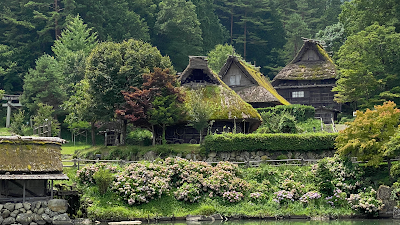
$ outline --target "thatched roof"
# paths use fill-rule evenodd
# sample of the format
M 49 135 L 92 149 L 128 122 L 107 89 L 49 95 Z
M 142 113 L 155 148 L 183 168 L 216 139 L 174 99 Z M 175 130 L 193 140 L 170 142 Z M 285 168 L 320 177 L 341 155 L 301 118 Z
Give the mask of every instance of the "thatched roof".
M 251 85 L 242 86 L 234 87 L 233 89 L 244 101 L 249 102 L 268 102 L 278 104 L 289 105 L 290 103 L 280 95 L 278 93 L 265 76 L 257 70 L 234 56 L 229 56 L 226 62 L 219 72 L 219 76 L 222 80 L 227 75 L 230 68 L 234 65 L 236 65 L 244 75 L 251 83 Z
M 306 39 L 301 49 L 293 60 L 276 75 L 272 82 L 273 86 L 279 80 L 319 80 L 332 79 L 336 78 L 336 68 L 332 60 L 323 48 L 319 42 L 312 40 Z
M 34 172 L 62 172 L 61 151 L 61 144 L 65 143 L 65 139 L 50 137 L 34 137 L 12 136 L 0 136 L 0 173 L 9 172 L 25 173 Z
M 188 104 L 192 100 L 193 96 L 203 96 L 203 101 L 213 106 L 214 112 L 211 118 L 213 120 L 223 120 L 244 119 L 248 121 L 254 121 L 261 122 L 261 117 L 257 111 L 249 104 L 243 100 L 231 89 L 214 73 L 208 67 L 207 61 L 205 57 L 196 57 L 192 56 L 188 66 L 182 74 L 180 79 L 184 90 L 186 93 L 186 100 Z M 187 82 L 195 80 L 197 82 Z M 204 80 L 200 80 L 202 76 Z

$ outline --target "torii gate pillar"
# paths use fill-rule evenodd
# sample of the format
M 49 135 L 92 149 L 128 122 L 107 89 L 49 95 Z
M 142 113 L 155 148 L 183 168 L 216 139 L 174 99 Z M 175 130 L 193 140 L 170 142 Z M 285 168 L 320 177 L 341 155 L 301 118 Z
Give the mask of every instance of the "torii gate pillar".
M 10 127 L 11 109 L 11 107 L 20 107 L 22 106 L 19 102 L 19 95 L 4 95 L 2 99 L 7 101 L 7 103 L 2 104 L 3 107 L 7 107 L 6 128 Z M 14 104 L 12 101 L 18 101 L 17 103 L 14 102 Z

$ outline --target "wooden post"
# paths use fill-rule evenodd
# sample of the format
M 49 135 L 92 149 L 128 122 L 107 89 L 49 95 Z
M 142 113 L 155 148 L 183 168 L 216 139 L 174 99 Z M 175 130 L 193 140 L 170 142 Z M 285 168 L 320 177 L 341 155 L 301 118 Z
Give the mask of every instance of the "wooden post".
M 53 199 L 53 180 L 51 180 L 51 199 Z
M 23 180 L 23 203 L 25 203 L 26 193 L 26 180 Z
M 80 157 L 78 160 L 78 171 L 80 168 Z

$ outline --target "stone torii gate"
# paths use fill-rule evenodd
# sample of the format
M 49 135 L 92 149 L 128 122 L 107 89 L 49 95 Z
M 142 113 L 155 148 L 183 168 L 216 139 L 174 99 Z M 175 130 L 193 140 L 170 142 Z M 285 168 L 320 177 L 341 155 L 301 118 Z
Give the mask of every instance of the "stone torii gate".
M 2 104 L 3 107 L 7 107 L 6 128 L 10 127 L 11 109 L 12 107 L 17 108 L 15 107 L 20 107 L 22 106 L 19 101 L 20 95 L 4 95 L 2 99 L 7 101 L 7 103 Z

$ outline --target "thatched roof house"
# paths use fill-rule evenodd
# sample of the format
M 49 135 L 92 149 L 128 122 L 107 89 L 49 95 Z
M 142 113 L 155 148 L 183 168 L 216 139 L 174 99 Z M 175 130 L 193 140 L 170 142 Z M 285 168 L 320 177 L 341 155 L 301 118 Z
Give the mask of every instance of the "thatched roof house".
M 68 179 L 68 177 L 62 173 L 63 169 L 61 158 L 61 146 L 66 140 L 53 137 L 38 137 L 16 136 L 0 136 L 0 201 L 7 201 L 20 198 L 22 202 L 27 198 L 45 198 L 50 191 L 52 196 L 52 189 L 48 189 L 47 181 Z
M 321 44 L 317 41 L 308 39 L 304 39 L 304 43 L 301 49 L 293 60 L 278 73 L 271 83 L 278 92 L 283 97 L 293 104 L 301 104 L 314 106 L 316 109 L 316 117 L 321 117 L 326 122 L 330 122 L 331 118 L 335 118 L 337 112 L 341 110 L 341 106 L 337 103 L 333 101 L 334 94 L 331 90 L 335 86 L 337 74 L 335 65 Z M 330 110 L 330 114 L 326 112 Z
M 226 63 L 221 69 L 219 73 L 219 76 L 222 80 L 225 83 L 239 95 L 242 99 L 256 108 L 260 108 L 269 107 L 277 105 L 289 105 L 290 103 L 280 95 L 278 93 L 273 87 L 267 78 L 255 68 L 247 64 L 241 60 L 234 56 L 229 56 Z
M 208 67 L 208 63 L 206 57 L 200 56 L 189 56 L 189 64 L 179 77 L 183 89 L 186 94 L 185 100 L 188 104 L 196 96 L 202 96 L 202 101 L 214 106 L 212 115 L 210 120 L 215 120 L 211 128 L 211 132 L 215 132 L 220 133 L 224 131 L 227 132 L 231 132 L 236 126 L 236 131 L 246 133 L 252 132 L 257 129 L 261 122 L 261 117 L 257 111 L 249 104 L 244 101 L 231 89 Z M 183 125 L 184 126 L 175 126 L 167 128 L 166 137 L 167 135 L 167 140 L 183 140 L 182 142 L 198 143 L 199 139 L 199 134 L 194 128 Z

